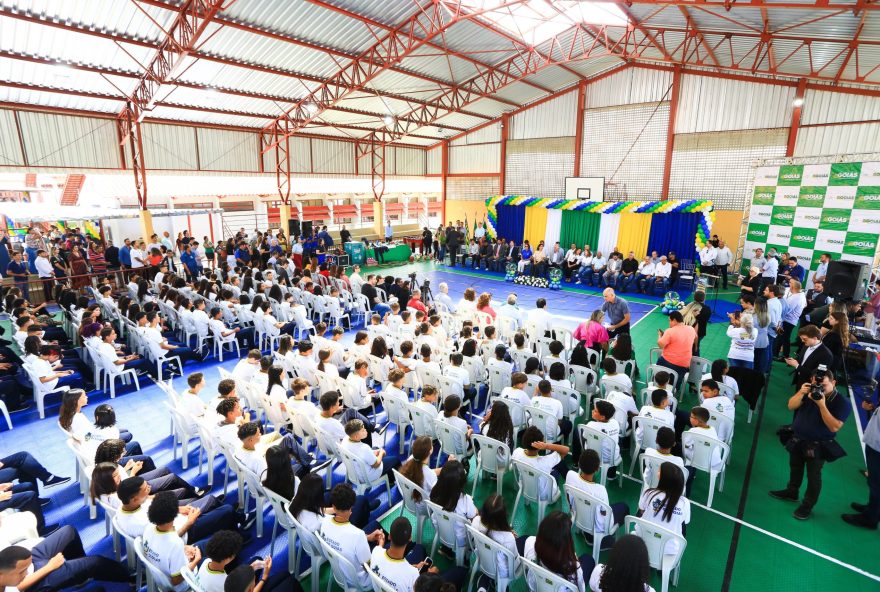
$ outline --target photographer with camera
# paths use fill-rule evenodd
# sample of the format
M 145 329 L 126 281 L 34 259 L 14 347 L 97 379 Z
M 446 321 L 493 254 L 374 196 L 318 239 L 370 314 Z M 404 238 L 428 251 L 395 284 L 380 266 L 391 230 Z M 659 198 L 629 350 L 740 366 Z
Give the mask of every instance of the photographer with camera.
M 788 408 L 795 413 L 791 426 L 784 426 L 777 432 L 783 445 L 789 453 L 790 478 L 786 488 L 769 492 L 772 497 L 787 501 L 797 502 L 806 467 L 807 486 L 803 499 L 793 515 L 800 520 L 805 520 L 809 517 L 821 491 L 821 472 L 825 462 L 832 462 L 847 454 L 836 441 L 836 435 L 852 411 L 849 404 L 836 389 L 836 381 L 825 365 L 819 365 L 809 382 L 805 382 L 801 387 L 788 401 Z

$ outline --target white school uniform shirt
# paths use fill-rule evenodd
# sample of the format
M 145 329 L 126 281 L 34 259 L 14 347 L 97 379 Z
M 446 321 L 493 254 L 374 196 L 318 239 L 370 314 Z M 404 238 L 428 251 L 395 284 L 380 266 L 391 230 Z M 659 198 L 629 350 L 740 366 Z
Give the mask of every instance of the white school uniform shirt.
M 733 391 L 735 395 L 739 394 L 738 384 L 735 379 L 727 375 L 723 375 L 722 380 L 723 384 L 729 386 Z M 701 376 L 701 382 L 707 380 L 714 380 L 710 372 Z M 701 398 L 701 404 L 702 402 L 702 395 Z
M 144 553 L 148 562 L 162 572 L 170 577 L 179 576 L 184 568 L 189 564 L 184 551 L 184 542 L 173 529 L 168 532 L 160 532 L 152 525 L 145 529 L 143 536 Z M 174 589 L 181 591 L 186 590 L 190 587 L 184 581 Z
M 259 364 L 252 364 L 247 361 L 247 357 L 238 361 L 232 372 L 234 380 L 246 382 L 250 381 L 259 370 Z
M 371 397 L 368 391 L 366 379 L 361 377 L 352 371 L 345 380 L 353 386 L 356 393 L 354 407 L 358 409 L 368 407 L 371 403 Z
M 606 488 L 600 483 L 585 480 L 577 471 L 571 470 L 566 474 L 565 485 L 577 490 L 582 491 L 598 499 L 604 503 L 609 505 L 609 498 Z M 600 534 L 607 533 L 613 520 L 613 516 L 607 516 L 597 511 L 595 514 L 595 522 L 594 524 L 595 532 Z
M 364 590 L 370 587 L 369 577 L 363 567 L 363 563 L 370 559 L 371 554 L 366 535 L 363 531 L 347 521 L 343 523 L 336 522 L 333 516 L 326 516 L 322 521 L 318 535 L 332 548 L 348 560 L 354 567 L 357 573 L 359 587 Z
M 726 397 L 720 395 L 708 399 L 704 399 L 701 403 L 702 406 L 712 412 L 723 415 L 732 420 L 735 420 L 735 404 L 733 401 Z
M 206 592 L 224 592 L 225 583 L 227 576 L 226 572 L 222 570 L 218 571 L 210 570 L 209 565 L 211 559 L 206 557 L 197 572 L 197 577 L 202 589 Z
M 601 422 L 593 420 L 587 423 L 587 427 L 597 430 L 615 439 L 619 439 L 620 435 L 620 425 L 613 419 L 606 422 Z M 616 455 L 615 452 L 615 446 L 611 443 L 606 441 L 602 443 L 601 459 L 603 463 L 608 463 L 612 465 L 619 465 L 622 461 L 619 444 L 616 448 Z
M 144 535 L 145 531 L 152 527 L 147 514 L 152 500 L 148 498 L 137 510 L 131 511 L 124 510 L 120 507 L 118 508 L 117 519 L 119 526 L 123 533 L 133 538 Z M 178 514 L 175 518 L 173 524 L 175 532 L 179 530 L 187 521 L 187 517 L 182 514 Z
M 597 564 L 590 576 L 589 585 L 591 592 L 603 592 L 600 585 L 601 576 L 604 570 L 605 566 L 604 564 Z M 649 585 L 645 584 L 644 588 L 644 592 L 657 592 Z
M 539 563 L 535 549 L 536 536 L 531 536 L 526 539 L 522 556 L 527 559 L 534 562 Z M 580 592 L 585 590 L 584 575 L 579 561 L 575 558 L 576 570 L 576 582 L 572 582 Z M 527 572 L 527 582 L 530 590 L 536 590 L 536 584 L 534 576 L 532 572 Z M 557 592 L 563 592 L 565 588 L 560 587 Z
M 544 437 L 548 440 L 555 440 L 559 433 L 558 420 L 562 419 L 564 415 L 564 410 L 562 402 L 549 396 L 547 397 L 535 395 L 530 402 L 530 406 L 536 408 L 540 409 L 556 417 L 558 423 L 554 426 L 548 426 L 547 432 Z
M 372 448 L 368 445 L 361 441 L 356 442 L 348 438 L 344 438 L 340 445 L 341 448 L 348 451 L 353 455 L 363 461 L 367 468 L 367 474 L 370 480 L 375 481 L 381 477 L 383 467 L 380 461 L 377 466 L 373 467 L 377 462 L 377 456 Z
M 454 508 L 452 513 L 463 517 L 470 521 L 479 513 L 471 496 L 462 492 Z M 457 545 L 464 546 L 467 540 L 466 527 L 462 524 L 456 521 L 454 528 Z M 434 522 L 434 527 L 437 528 L 436 522 Z
M 546 455 L 530 456 L 526 454 L 525 449 L 521 448 L 516 448 L 511 456 L 512 460 L 517 460 L 548 473 L 561 462 L 561 456 L 556 452 L 551 452 Z M 539 485 L 539 494 L 542 499 L 549 500 L 557 494 L 559 488 L 554 477 L 548 484 L 545 479 L 541 479 Z
M 97 350 L 99 354 L 105 361 L 110 373 L 116 375 L 121 373 L 124 368 L 124 364 L 114 364 L 121 358 L 117 355 L 117 351 L 113 344 L 102 341 L 97 345 Z
M 660 452 L 654 448 L 647 448 L 644 453 L 644 456 L 658 459 L 663 462 L 669 462 L 677 466 L 682 469 L 685 469 L 684 459 L 679 456 L 671 454 L 665 454 Z M 648 473 L 643 473 L 643 480 L 647 481 L 649 477 Z
M 643 512 L 642 519 L 650 522 L 677 533 L 682 533 L 682 526 L 690 522 L 690 501 L 682 495 L 676 505 L 668 522 L 663 519 L 664 509 L 660 509 L 665 497 L 664 493 L 648 489 L 640 498 L 638 508 Z M 666 545 L 665 554 L 676 554 L 680 546 L 677 541 L 669 541 Z
M 483 525 L 479 516 L 475 516 L 472 520 L 472 525 L 476 530 L 485 535 L 514 553 L 514 557 L 519 555 L 516 545 L 516 538 L 512 531 L 490 531 Z M 510 578 L 508 563 L 501 552 L 497 553 L 496 563 L 498 568 L 500 578 Z
M 31 367 L 36 375 L 39 377 L 47 377 L 55 373 L 50 363 L 42 358 L 36 357 L 31 363 Z M 47 390 L 51 390 L 55 388 L 58 382 L 58 378 L 55 378 L 43 384 L 43 388 Z
M 692 427 L 682 434 L 682 450 L 686 460 L 690 461 L 693 457 L 695 444 L 689 436 L 690 432 L 701 434 L 712 437 L 716 439 L 721 440 L 713 426 L 708 426 L 704 428 L 700 427 Z M 720 450 L 716 449 L 713 454 L 712 465 L 712 470 L 722 470 L 724 463 L 722 459 Z
M 645 405 L 640 410 L 638 415 L 651 418 L 656 419 L 665 423 L 670 427 L 674 427 L 674 422 L 675 416 L 668 408 L 664 409 L 657 408 L 652 405 Z
M 419 570 L 405 559 L 392 559 L 388 554 L 386 549 L 377 545 L 373 549 L 370 560 L 370 567 L 373 573 L 377 576 L 392 590 L 399 592 L 413 592 L 414 584 L 419 576 Z
M 265 458 L 265 454 L 258 449 L 252 450 L 247 450 L 240 444 L 235 450 L 235 456 L 241 464 L 247 468 L 261 480 L 263 474 L 267 469 L 267 464 Z
M 463 387 L 470 384 L 470 376 L 467 370 L 459 366 L 449 365 L 443 374 L 454 380 Z
M 337 442 L 341 441 L 346 438 L 344 428 L 339 420 L 333 417 L 325 417 L 319 414 L 314 419 L 316 427 L 326 432 L 336 439 Z
M 633 389 L 632 381 L 630 377 L 622 372 L 617 373 L 613 375 L 604 374 L 600 380 L 600 381 L 610 386 L 615 386 L 619 389 L 627 393 L 632 393 Z M 608 392 L 610 392 L 609 388 Z
M 631 395 L 618 391 L 610 391 L 605 399 L 615 405 L 615 414 L 614 419 L 619 423 L 621 434 L 626 431 L 628 424 L 628 414 L 638 415 L 639 410 L 636 405 L 635 400 Z

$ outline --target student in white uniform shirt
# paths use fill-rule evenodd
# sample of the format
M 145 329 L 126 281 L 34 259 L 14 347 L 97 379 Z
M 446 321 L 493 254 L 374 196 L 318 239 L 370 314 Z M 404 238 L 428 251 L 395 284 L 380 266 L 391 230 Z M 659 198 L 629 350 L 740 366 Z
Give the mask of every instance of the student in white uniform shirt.
M 589 577 L 589 587 L 592 592 L 610 592 L 627 589 L 642 592 L 656 592 L 649 584 L 652 572 L 647 547 L 644 541 L 638 536 L 629 534 L 623 536 L 616 541 L 607 558 L 606 563 L 596 565 Z
M 521 556 L 546 568 L 567 581 L 578 591 L 585 591 L 585 575 L 592 573 L 595 563 L 590 552 L 577 557 L 572 536 L 572 521 L 569 515 L 560 511 L 553 511 L 548 514 L 538 527 L 537 536 L 522 537 L 516 542 L 521 548 Z M 529 572 L 526 579 L 530 590 L 536 590 L 536 585 L 533 573 Z M 564 588 L 559 588 L 557 592 L 561 592 Z
M 685 469 L 684 459 L 676 455 L 672 452 L 676 445 L 676 438 L 675 431 L 671 428 L 663 426 L 658 430 L 655 439 L 657 448 L 647 448 L 643 454 L 647 457 L 659 459 L 662 462 L 670 462 L 676 465 L 682 469 Z M 646 483 L 650 476 L 644 473 L 643 479 Z
M 592 420 L 586 424 L 588 428 L 597 430 L 611 437 L 616 441 L 620 439 L 620 428 L 619 424 L 615 419 L 615 414 L 616 410 L 613 404 L 605 400 L 600 399 L 595 402 L 591 414 Z M 612 465 L 608 472 L 608 477 L 614 478 L 616 474 L 616 468 L 622 461 L 619 444 L 616 446 L 609 442 L 603 440 L 601 458 L 603 463 Z
M 514 450 L 511 456 L 512 460 L 518 460 L 543 471 L 551 473 L 556 477 L 560 477 L 567 469 L 564 463 L 564 459 L 569 453 L 569 447 L 559 444 L 544 442 L 544 434 L 537 426 L 529 426 L 522 433 L 521 447 Z M 539 484 L 539 495 L 545 499 L 551 499 L 558 490 L 555 478 L 548 484 L 543 478 Z M 550 451 L 545 455 L 539 455 L 542 450 Z
M 389 545 L 387 549 L 379 545 L 373 547 L 370 560 L 370 568 L 386 585 L 397 592 L 410 592 L 414 591 L 414 585 L 420 574 L 420 570 L 424 565 L 424 549 L 419 545 L 413 546 L 411 542 L 412 526 L 408 518 L 401 516 L 393 521 L 389 530 Z M 433 573 L 440 573 L 437 567 L 432 566 L 427 569 Z
M 598 452 L 590 449 L 582 450 L 578 463 L 579 471 L 568 471 L 565 482 L 566 487 L 582 491 L 598 499 L 604 503 L 610 505 L 612 512 L 612 516 L 607 516 L 597 511 L 595 515 L 594 529 L 596 534 L 603 534 L 609 532 L 613 523 L 622 525 L 625 517 L 630 514 L 630 507 L 624 502 L 618 502 L 610 504 L 606 487 L 600 483 L 595 482 L 594 477 L 600 467 L 600 460 Z M 605 548 L 605 540 L 600 542 Z M 570 507 L 575 507 L 569 500 Z M 589 542 L 596 544 L 595 540 Z
M 632 418 L 638 415 L 639 411 L 638 407 L 633 396 L 624 392 L 612 390 L 606 394 L 605 400 L 611 403 L 615 406 L 615 419 L 618 423 L 620 427 L 620 433 L 622 434 L 626 432 L 631 423 Z
M 733 392 L 733 401 L 739 396 L 739 390 L 737 381 L 728 375 L 729 368 L 727 361 L 723 359 L 718 359 L 712 362 L 710 373 L 705 374 L 701 377 L 701 381 L 709 380 L 713 380 L 720 385 L 722 384 L 728 386 Z
M 475 529 L 518 556 L 519 552 L 516 541 L 516 536 L 508 520 L 508 512 L 503 497 L 493 492 L 486 499 L 480 509 L 480 514 L 472 519 L 472 525 Z M 498 552 L 496 558 L 499 578 L 511 578 L 508 562 L 503 553 Z
M 97 351 L 104 361 L 105 365 L 105 370 L 112 374 L 117 375 L 125 370 L 135 370 L 136 373 L 143 374 L 149 372 L 155 372 L 155 366 L 148 360 L 136 354 L 124 355 L 120 355 L 114 344 L 117 334 L 115 330 L 111 325 L 100 330 L 100 343 L 98 344 Z
M 712 413 L 716 413 L 724 416 L 735 421 L 735 402 L 726 397 L 720 396 L 718 383 L 711 379 L 701 381 L 701 405 Z M 718 434 L 722 439 L 726 439 L 727 434 Z
M 443 413 L 439 416 L 439 420 L 466 432 L 466 438 L 470 440 L 473 430 L 469 423 L 459 416 L 462 405 L 462 401 L 460 397 L 456 395 L 449 395 L 443 400 L 442 409 Z
M 200 548 L 185 543 L 175 530 L 174 521 L 178 513 L 178 502 L 171 492 L 160 492 L 153 498 L 148 511 L 148 516 L 152 526 L 145 529 L 143 536 L 144 554 L 151 565 L 167 576 L 177 592 L 182 592 L 189 589 L 181 574 L 185 567 L 192 571 L 196 571 L 202 557 Z
M 550 414 L 556 418 L 556 426 L 547 426 L 547 433 L 544 435 L 550 440 L 556 440 L 560 435 L 564 441 L 571 432 L 572 424 L 570 420 L 565 416 L 563 404 L 561 401 L 552 397 L 552 386 L 549 380 L 541 380 L 535 389 L 534 395 L 531 399 L 530 406 L 539 409 Z M 550 428 L 556 428 L 555 431 Z
M 690 521 L 690 501 L 684 496 L 685 484 L 684 475 L 680 468 L 671 462 L 665 462 L 660 467 L 657 487 L 646 490 L 640 497 L 637 516 L 674 532 L 684 534 L 684 525 Z M 666 543 L 665 554 L 674 554 L 678 552 L 679 543 L 673 540 Z
M 348 408 L 343 411 L 340 395 L 335 391 L 330 391 L 321 395 L 319 402 L 321 408 L 320 412 L 314 419 L 315 427 L 326 432 L 339 443 L 346 437 L 344 425 L 353 419 L 358 419 L 367 427 L 368 435 L 363 441 L 368 447 L 372 445 L 372 433 L 374 426 L 369 420 L 354 409 Z
M 386 457 L 386 449 L 375 450 L 363 441 L 369 434 L 363 422 L 358 419 L 351 419 L 344 425 L 347 438 L 342 440 L 340 447 L 362 461 L 367 466 L 367 474 L 371 481 L 375 481 L 400 465 L 400 460 L 395 457 Z
M 693 458 L 696 445 L 690 434 L 700 434 L 721 440 L 715 429 L 707 423 L 710 418 L 710 413 L 706 407 L 698 406 L 691 409 L 690 416 L 690 422 L 691 428 L 683 433 L 681 437 L 682 443 L 682 451 L 685 459 L 685 463 L 689 466 Z M 712 470 L 722 470 L 724 463 L 720 449 L 716 449 L 713 454 L 711 464 Z M 698 471 L 691 467 L 688 477 L 686 487 L 686 492 L 689 492 L 694 479 Z
M 631 378 L 623 372 L 617 372 L 617 364 L 614 358 L 608 356 L 603 359 L 601 365 L 604 373 L 599 382 L 606 385 L 606 393 L 615 390 L 619 390 L 629 394 L 633 393 L 633 386 Z
M 205 415 L 207 406 L 200 396 L 200 392 L 204 389 L 205 385 L 204 375 L 200 372 L 196 372 L 187 377 L 188 388 L 181 393 L 179 401 L 179 408 L 181 408 L 187 417 L 191 418 L 197 421 L 201 420 Z
M 335 485 L 330 494 L 330 501 L 335 515 L 323 517 L 318 535 L 333 549 L 338 552 L 352 564 L 356 571 L 357 582 L 346 582 L 351 586 L 368 589 L 370 585 L 369 577 L 363 567 L 364 562 L 369 561 L 371 554 L 370 543 L 384 548 L 385 536 L 381 528 L 376 528 L 367 533 L 350 522 L 351 511 L 356 499 L 355 491 L 346 483 Z
M 471 496 L 465 492 L 467 475 L 463 465 L 457 460 L 451 460 L 444 464 L 438 476 L 437 482 L 433 487 L 430 494 L 430 501 L 440 506 L 445 511 L 454 513 L 470 521 L 479 513 Z M 457 545 L 462 546 L 466 544 L 467 534 L 464 526 L 456 521 L 454 528 Z
M 370 410 L 376 391 L 374 389 L 367 386 L 367 378 L 369 375 L 369 366 L 366 359 L 359 359 L 354 362 L 353 370 L 349 375 L 346 380 L 353 390 L 353 406 L 358 410 L 362 412 Z
M 197 578 L 202 589 L 206 592 L 224 592 L 227 579 L 227 568 L 237 557 L 243 547 L 243 540 L 240 534 L 229 530 L 222 530 L 215 533 L 210 539 L 205 547 L 205 558 L 197 572 Z M 256 571 L 265 569 L 267 573 L 271 570 L 271 557 L 267 557 L 266 561 L 258 559 L 251 562 L 249 567 Z M 294 587 L 288 587 L 287 590 L 301 590 L 286 572 L 282 577 L 290 578 Z M 268 591 L 278 585 L 267 583 L 262 589 Z
M 675 417 L 668 408 L 669 404 L 667 391 L 660 389 L 655 389 L 651 394 L 651 404 L 643 406 L 639 412 L 639 416 L 648 417 L 662 421 L 670 427 L 674 427 L 675 421 Z M 636 436 L 640 439 L 640 434 Z

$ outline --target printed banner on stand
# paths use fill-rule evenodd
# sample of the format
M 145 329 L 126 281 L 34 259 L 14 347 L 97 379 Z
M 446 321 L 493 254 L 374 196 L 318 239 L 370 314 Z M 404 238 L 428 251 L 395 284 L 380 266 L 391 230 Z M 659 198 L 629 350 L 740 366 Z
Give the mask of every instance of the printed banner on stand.
M 855 162 L 806 165 L 790 165 L 759 167 L 756 173 L 741 272 L 746 273 L 755 248 L 775 248 L 779 253 L 788 252 L 811 271 L 815 270 L 822 253 L 830 253 L 833 258 L 873 264 L 880 231 L 880 162 Z

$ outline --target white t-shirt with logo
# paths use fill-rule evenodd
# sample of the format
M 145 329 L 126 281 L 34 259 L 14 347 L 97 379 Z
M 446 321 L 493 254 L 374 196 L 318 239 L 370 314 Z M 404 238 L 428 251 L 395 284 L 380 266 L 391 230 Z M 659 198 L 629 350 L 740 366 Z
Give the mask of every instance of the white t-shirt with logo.
M 517 460 L 543 471 L 549 473 L 561 462 L 561 456 L 555 451 L 543 456 L 530 456 L 526 454 L 525 449 L 521 448 L 517 448 L 511 455 L 512 460 Z M 557 494 L 558 490 L 558 486 L 555 478 L 551 479 L 549 484 L 547 480 L 542 478 L 539 483 L 539 495 L 544 499 L 549 500 Z
M 665 499 L 665 493 L 654 490 L 647 490 L 640 498 L 638 508 L 643 512 L 642 519 L 677 533 L 682 533 L 682 526 L 690 522 L 690 502 L 683 494 L 679 499 L 668 522 L 663 519 L 664 509 L 661 509 L 661 505 Z M 677 541 L 668 541 L 665 550 L 665 554 L 673 554 L 677 553 L 680 545 Z
M 143 534 L 144 553 L 148 561 L 161 572 L 172 578 L 180 575 L 188 563 L 184 548 L 184 542 L 173 529 L 167 532 L 159 532 L 153 524 L 146 529 Z M 176 589 L 185 591 L 189 587 L 184 581 Z
M 584 492 L 601 501 L 606 504 L 609 504 L 609 498 L 606 488 L 600 483 L 587 481 L 576 471 L 569 471 L 566 476 L 565 485 Z M 613 516 L 606 516 L 596 510 L 595 515 L 594 529 L 597 534 L 608 533 L 610 524 L 613 522 Z
M 211 561 L 209 558 L 206 558 L 201 565 L 197 573 L 197 578 L 202 588 L 206 592 L 224 592 L 224 588 L 227 576 L 226 572 L 222 570 L 218 571 L 211 570 L 208 566 Z
M 413 592 L 414 584 L 419 575 L 419 570 L 405 559 L 394 559 L 389 556 L 386 549 L 376 545 L 372 552 L 370 560 L 370 569 L 390 588 L 398 592 Z
M 536 396 L 531 399 L 530 406 L 536 408 L 540 409 L 554 416 L 557 420 L 557 424 L 547 424 L 546 429 L 547 433 L 543 434 L 548 441 L 554 441 L 559 434 L 558 420 L 562 419 L 564 415 L 564 411 L 562 403 L 558 400 L 551 397 Z
M 339 523 L 331 516 L 326 516 L 321 523 L 319 534 L 326 543 L 349 561 L 357 570 L 359 588 L 368 588 L 370 584 L 369 577 L 362 565 L 366 561 L 372 556 L 365 532 L 348 522 Z
M 622 460 L 620 452 L 620 445 L 616 446 L 607 440 L 602 442 L 601 459 L 602 463 L 610 464 L 615 466 L 620 464 Z M 587 422 L 587 427 L 597 430 L 618 441 L 620 434 L 620 426 L 616 420 L 612 419 L 606 422 L 593 421 Z

